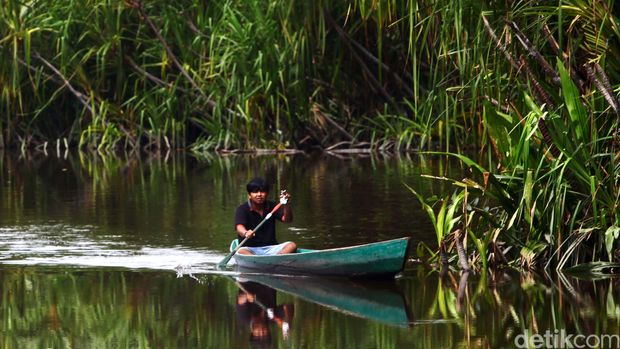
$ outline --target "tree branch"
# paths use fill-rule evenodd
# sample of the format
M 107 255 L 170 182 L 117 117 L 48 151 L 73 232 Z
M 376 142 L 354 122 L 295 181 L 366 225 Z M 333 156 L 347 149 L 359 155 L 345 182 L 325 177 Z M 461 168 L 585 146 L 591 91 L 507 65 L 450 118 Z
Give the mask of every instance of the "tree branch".
M 54 72 L 55 75 L 62 80 L 64 86 L 65 86 L 71 91 L 90 113 L 91 115 L 95 114 L 90 103 L 90 99 L 86 97 L 83 93 L 74 88 L 70 81 L 54 66 L 48 61 L 41 56 L 37 51 L 33 51 L 32 55 L 41 62 L 47 67 Z

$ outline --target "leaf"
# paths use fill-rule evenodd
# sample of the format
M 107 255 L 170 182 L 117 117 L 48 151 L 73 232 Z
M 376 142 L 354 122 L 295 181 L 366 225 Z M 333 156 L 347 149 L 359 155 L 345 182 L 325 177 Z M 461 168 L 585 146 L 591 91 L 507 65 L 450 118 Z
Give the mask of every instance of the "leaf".
M 437 219 L 433 210 L 431 206 L 427 204 L 423 197 L 415 190 L 407 184 L 403 184 L 415 195 L 422 206 L 422 207 L 426 212 L 430 219 L 437 234 L 438 234 L 437 239 L 438 237 L 438 243 L 442 242 L 441 241 L 442 236 L 439 236 L 438 224 Z
M 524 185 L 523 197 L 526 205 L 526 208 L 528 212 L 531 210 L 532 206 L 532 195 L 534 186 L 533 175 L 533 171 L 529 170 L 531 171 L 527 171 L 526 177 Z
M 494 145 L 503 158 L 510 150 L 511 142 L 509 131 L 513 125 L 513 120 L 509 115 L 498 112 L 495 109 L 487 100 L 484 104 L 485 112 L 483 115 L 485 123 L 484 124 L 490 136 L 495 142 Z
M 612 252 L 614 241 L 619 238 L 620 232 L 620 227 L 616 226 L 610 226 L 605 233 L 605 244 L 609 259 L 611 262 L 613 255 L 612 257 Z
M 541 242 L 535 241 L 529 241 L 526 245 L 521 248 L 520 254 L 522 258 L 526 260 L 530 266 L 536 258 L 547 248 L 547 245 Z
M 508 211 L 513 212 L 517 206 L 514 199 L 506 189 L 506 185 L 499 181 L 497 177 L 468 157 L 461 154 L 448 152 L 439 152 L 429 151 L 424 154 L 443 155 L 449 155 L 457 158 L 468 166 L 475 169 L 483 176 L 488 179 L 488 181 L 491 186 L 485 189 L 484 192 L 494 196 Z M 491 190 L 492 187 L 495 190 Z
M 579 92 L 572 80 L 568 72 L 559 58 L 558 57 L 557 62 L 558 70 L 560 74 L 562 90 L 562 95 L 564 99 L 564 102 L 575 130 L 576 142 L 585 142 L 585 133 L 588 126 L 588 119 L 586 110 L 583 106 Z

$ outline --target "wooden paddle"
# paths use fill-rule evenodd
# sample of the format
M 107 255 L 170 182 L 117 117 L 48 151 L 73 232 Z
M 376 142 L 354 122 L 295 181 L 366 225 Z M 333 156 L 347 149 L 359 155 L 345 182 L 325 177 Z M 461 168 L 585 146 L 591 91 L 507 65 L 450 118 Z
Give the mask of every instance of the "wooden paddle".
M 228 254 L 225 258 L 220 261 L 217 265 L 218 268 L 221 268 L 225 266 L 239 249 L 245 244 L 250 237 L 245 237 L 238 245 L 235 249 Z M 282 201 L 276 205 L 265 217 L 253 230 L 255 232 L 269 219 L 270 219 L 275 212 L 283 205 Z

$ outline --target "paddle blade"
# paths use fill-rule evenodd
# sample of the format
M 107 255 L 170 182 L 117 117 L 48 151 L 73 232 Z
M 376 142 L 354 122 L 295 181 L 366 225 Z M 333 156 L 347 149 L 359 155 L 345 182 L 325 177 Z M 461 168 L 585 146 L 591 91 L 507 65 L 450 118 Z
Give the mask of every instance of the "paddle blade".
M 235 251 L 231 252 L 223 259 L 217 264 L 217 268 L 220 269 L 226 267 L 226 266 L 234 254 Z
M 230 245 L 231 252 L 218 263 L 217 266 L 218 269 L 224 268 L 237 251 L 246 243 L 249 238 L 250 237 L 247 237 L 239 243 L 237 243 L 237 239 L 234 239 L 231 243 L 231 247 Z

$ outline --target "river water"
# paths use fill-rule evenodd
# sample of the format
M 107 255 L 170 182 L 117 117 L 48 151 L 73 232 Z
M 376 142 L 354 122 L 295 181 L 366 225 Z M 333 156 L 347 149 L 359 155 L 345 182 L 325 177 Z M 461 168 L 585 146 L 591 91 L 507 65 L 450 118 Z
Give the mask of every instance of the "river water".
M 327 155 L 264 156 L 217 156 L 198 158 L 177 154 L 144 158 L 77 154 L 44 154 L 0 155 L 0 265 L 2 334 L 0 348 L 463 348 L 525 347 L 528 334 L 530 347 L 559 347 L 583 343 L 620 349 L 620 282 L 613 278 L 578 277 L 561 274 L 503 272 L 462 274 L 457 271 L 441 274 L 414 260 L 422 244 L 434 249 L 437 244 L 432 225 L 407 186 L 411 186 L 427 197 L 449 195 L 454 189 L 444 182 L 429 180 L 422 174 L 462 178 L 463 169 L 442 159 L 413 156 L 400 157 Z M 232 218 L 235 207 L 246 199 L 245 183 L 254 176 L 264 176 L 278 189 L 286 188 L 293 196 L 294 223 L 278 226 L 279 240 L 293 240 L 305 248 L 330 248 L 408 236 L 412 237 L 411 259 L 404 273 L 392 281 L 350 281 L 238 273 L 233 265 L 222 271 L 214 267 L 225 255 L 233 235 Z

